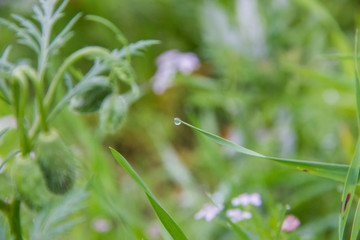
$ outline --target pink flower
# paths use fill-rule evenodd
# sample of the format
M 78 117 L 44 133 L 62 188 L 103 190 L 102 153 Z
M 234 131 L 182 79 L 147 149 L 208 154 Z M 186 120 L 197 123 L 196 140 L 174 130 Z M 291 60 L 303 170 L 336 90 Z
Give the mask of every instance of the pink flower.
M 293 215 L 287 215 L 284 220 L 281 229 L 282 231 L 289 232 L 294 231 L 300 224 L 300 220 Z
M 109 220 L 100 218 L 96 218 L 98 219 L 93 220 L 93 227 L 96 232 L 103 233 L 110 231 L 111 227 L 111 222 Z
M 200 61 L 194 53 L 182 53 L 176 50 L 172 50 L 165 52 L 158 57 L 156 61 L 158 69 L 153 77 L 153 89 L 154 93 L 159 95 L 166 91 L 171 86 L 177 72 L 181 72 L 182 74 L 189 75 L 200 67 Z
M 250 212 L 242 211 L 238 209 L 230 209 L 226 211 L 226 216 L 230 218 L 233 223 L 235 223 L 242 220 L 246 219 L 250 219 L 252 216 L 252 214 Z
M 205 218 L 205 220 L 209 222 L 224 208 L 222 204 L 217 205 L 209 204 L 205 204 L 203 208 L 198 212 L 195 214 L 194 218 L 197 220 L 204 218 Z
M 237 206 L 239 205 L 246 206 L 250 204 L 256 206 L 261 206 L 262 203 L 260 194 L 259 193 L 255 193 L 251 194 L 243 193 L 245 194 L 242 194 L 237 197 L 232 199 L 232 202 L 233 206 Z

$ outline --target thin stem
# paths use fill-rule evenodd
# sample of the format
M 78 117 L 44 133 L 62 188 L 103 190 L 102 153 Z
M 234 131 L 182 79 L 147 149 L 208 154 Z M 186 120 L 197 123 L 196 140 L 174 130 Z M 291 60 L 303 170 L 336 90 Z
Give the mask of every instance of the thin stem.
M 23 239 L 22 234 L 20 218 L 20 209 L 21 203 L 19 199 L 14 199 L 12 203 L 10 205 L 10 210 L 8 216 L 9 223 L 10 227 L 10 231 L 12 235 L 13 235 L 15 240 L 21 240 Z
M 20 70 L 16 69 L 14 72 L 13 79 L 13 86 L 12 86 L 14 106 L 14 110 L 17 122 L 21 151 L 22 151 L 23 155 L 26 155 L 30 150 L 30 148 L 28 136 L 23 123 L 24 119 L 25 109 L 27 101 L 28 88 L 26 80 L 24 76 Z
M 33 69 L 28 67 L 25 67 L 22 69 L 32 82 L 35 88 L 36 92 L 36 97 L 38 104 L 40 117 L 39 117 L 41 124 L 42 127 L 44 131 L 48 131 L 47 118 L 46 112 L 44 107 L 43 100 L 44 98 L 42 90 L 42 85 L 40 80 L 36 73 Z

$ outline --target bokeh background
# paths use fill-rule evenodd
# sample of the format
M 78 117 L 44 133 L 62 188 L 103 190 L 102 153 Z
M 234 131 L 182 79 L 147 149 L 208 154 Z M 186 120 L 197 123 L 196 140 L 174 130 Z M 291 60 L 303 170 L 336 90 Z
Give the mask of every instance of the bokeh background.
M 80 214 L 84 219 L 60 239 L 169 239 L 141 190 L 111 157 L 108 146 L 113 147 L 124 155 L 191 239 L 235 239 L 235 235 L 219 220 L 209 222 L 194 219 L 194 215 L 209 199 L 207 194 L 219 193 L 227 201 L 242 193 L 261 193 L 263 204 L 257 211 L 257 219 L 242 224 L 264 240 L 272 236 L 283 207 L 287 204 L 292 208 L 288 212 L 300 218 L 301 226 L 293 233 L 282 233 L 281 239 L 336 239 L 342 184 L 317 177 L 267 161 L 234 153 L 198 135 L 183 125 L 175 126 L 172 118 L 177 117 L 263 154 L 298 159 L 350 164 L 358 132 L 356 127 L 353 60 L 337 58 L 333 54 L 352 54 L 355 31 L 360 22 L 360 2 L 350 0 L 334 1 L 316 0 L 171 0 L 70 0 L 63 21 L 67 21 L 78 12 L 99 15 L 112 21 L 119 27 L 130 42 L 146 39 L 158 39 L 162 44 L 149 48 L 144 55 L 133 59 L 139 85 L 144 89 L 142 97 L 129 108 L 126 120 L 119 131 L 97 138 L 98 118 L 96 114 L 81 116 L 64 109 L 54 123 L 76 154 L 79 161 L 79 174 L 78 187 L 88 185 L 90 196 Z M 200 67 L 190 75 L 178 73 L 172 80 L 172 86 L 161 94 L 154 93 L 152 86 L 157 68 L 156 59 L 160 54 L 173 49 L 196 54 L 200 61 Z M 74 28 L 75 35 L 59 55 L 59 62 L 76 49 L 89 45 L 100 45 L 111 49 L 120 47 L 111 32 L 96 23 L 81 19 Z M 16 37 L 10 30 L 0 26 L 0 50 L 3 51 L 8 44 L 14 44 L 11 60 L 15 61 L 21 57 L 34 59 L 33 53 L 15 42 Z M 35 1 L 0 1 L 0 16 L 8 19 L 13 12 L 31 17 L 31 7 Z M 4 156 L 15 146 L 14 133 L 5 138 L 0 147 L 0 156 Z M 9 108 L 0 102 L 0 116 L 6 116 L 11 112 Z M 0 195 L 6 197 L 7 189 L 0 184 Z M 31 212 L 23 222 L 31 223 Z M 87 63 L 80 63 L 79 68 L 87 69 Z

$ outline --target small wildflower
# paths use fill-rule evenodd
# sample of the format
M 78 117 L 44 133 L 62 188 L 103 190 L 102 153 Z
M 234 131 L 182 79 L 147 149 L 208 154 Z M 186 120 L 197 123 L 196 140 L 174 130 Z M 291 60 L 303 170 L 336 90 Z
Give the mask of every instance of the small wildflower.
M 147 230 L 147 234 L 152 238 L 159 238 L 161 234 L 161 229 L 158 224 L 157 222 L 153 222 Z
M 200 61 L 194 53 L 182 53 L 176 50 L 171 50 L 162 54 L 158 57 L 156 61 L 158 69 L 153 77 L 154 82 L 153 85 L 153 89 L 154 93 L 159 95 L 166 91 L 170 87 L 172 86 L 172 82 L 177 72 L 180 72 L 186 75 L 188 75 L 200 67 Z
M 224 206 L 222 204 L 218 205 L 209 204 L 205 204 L 203 208 L 198 212 L 195 214 L 194 218 L 197 220 L 204 218 L 205 218 L 205 220 L 209 222 L 222 210 L 223 210 Z
M 262 203 L 260 194 L 259 193 L 255 193 L 251 194 L 243 193 L 245 194 L 242 194 L 237 197 L 232 199 L 232 202 L 233 206 L 237 206 L 239 205 L 246 206 L 250 204 L 256 206 L 261 206 Z
M 106 219 L 105 219 L 98 218 L 93 221 L 93 227 L 95 231 L 100 233 L 104 233 L 109 231 L 111 227 L 111 223 Z
M 281 229 L 282 231 L 289 232 L 294 231 L 300 224 L 300 220 L 293 215 L 287 215 L 284 220 Z
M 252 214 L 250 212 L 242 211 L 238 209 L 230 209 L 226 211 L 226 216 L 230 218 L 233 223 L 235 223 L 242 220 L 246 219 L 250 219 L 252 216 Z

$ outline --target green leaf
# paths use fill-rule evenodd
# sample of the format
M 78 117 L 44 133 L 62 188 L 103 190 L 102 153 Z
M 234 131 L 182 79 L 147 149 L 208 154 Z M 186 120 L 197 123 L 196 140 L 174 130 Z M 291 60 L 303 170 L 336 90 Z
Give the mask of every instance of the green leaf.
M 350 240 L 357 240 L 358 238 L 358 237 L 360 230 L 360 201 L 359 199 L 358 204 L 356 210 L 354 219 L 351 233 L 351 237 Z
M 155 212 L 166 229 L 174 240 L 186 240 L 188 239 L 185 235 L 181 229 L 173 219 L 160 204 L 140 177 L 122 155 L 114 149 L 110 147 L 110 149 L 114 157 L 117 161 L 132 178 L 143 190 L 148 198 L 150 203 L 152 206 Z
M 182 123 L 223 146 L 228 147 L 235 151 L 248 155 L 265 159 L 271 160 L 296 169 L 319 176 L 342 182 L 344 182 L 348 169 L 348 165 L 337 164 L 317 162 L 298 160 L 289 159 L 281 158 L 266 156 L 236 144 L 230 141 L 208 132 L 183 121 L 180 119 L 176 118 L 174 122 L 178 125 Z
M 58 235 L 63 235 L 66 231 L 70 230 L 74 225 L 78 224 L 83 221 L 83 218 L 76 216 L 79 211 L 83 209 L 86 205 L 84 202 L 87 198 L 88 194 L 85 188 L 80 188 L 65 195 L 61 200 L 54 204 L 47 205 L 33 220 L 33 225 L 30 231 L 30 240 L 42 240 L 57 239 Z
M 341 206 L 341 210 L 339 218 L 339 239 L 343 238 L 351 207 L 355 193 L 356 189 L 357 182 L 359 177 L 360 165 L 360 143 L 358 139 L 354 157 L 353 157 L 347 176 L 344 186 L 344 189 L 342 197 Z M 355 81 L 355 85 L 356 101 L 357 111 L 358 127 L 360 130 L 360 91 L 358 75 L 358 64 L 357 60 L 358 48 L 358 29 L 355 38 L 355 50 L 354 59 Z M 358 215 L 358 208 L 357 213 Z

